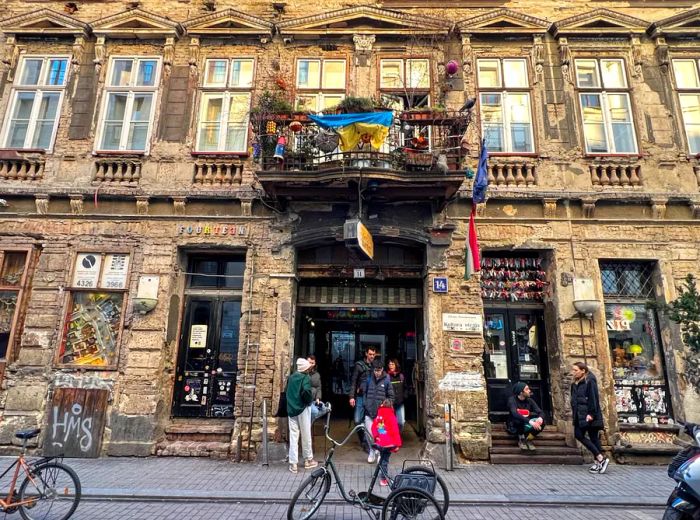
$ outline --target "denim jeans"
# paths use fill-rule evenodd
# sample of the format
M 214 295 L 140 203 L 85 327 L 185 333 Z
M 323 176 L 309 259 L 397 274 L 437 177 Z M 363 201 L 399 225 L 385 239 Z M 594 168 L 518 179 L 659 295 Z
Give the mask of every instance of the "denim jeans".
M 355 425 L 363 424 L 365 416 L 364 411 L 364 396 L 356 396 L 355 398 L 354 417 L 353 417 Z M 369 452 L 370 446 L 364 432 L 359 430 L 357 433 L 358 439 L 361 445 L 366 452 Z M 371 438 L 371 432 L 370 435 Z
M 402 404 L 395 408 L 395 413 L 400 433 L 403 429 L 403 427 L 405 423 L 405 409 L 404 404 Z
M 317 419 L 327 414 L 328 412 L 328 408 L 325 403 L 320 403 L 318 406 L 315 402 L 310 405 L 311 413 L 311 424 Z

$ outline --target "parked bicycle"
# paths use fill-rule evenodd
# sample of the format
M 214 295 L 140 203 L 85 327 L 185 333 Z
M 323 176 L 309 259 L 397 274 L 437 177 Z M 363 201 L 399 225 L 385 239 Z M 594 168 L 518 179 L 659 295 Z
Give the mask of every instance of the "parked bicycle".
M 392 520 L 407 519 L 444 520 L 449 504 L 449 494 L 445 483 L 431 464 L 427 466 L 422 464 L 406 467 L 405 460 L 401 472 L 392 479 L 377 463 L 367 491 L 355 492 L 353 489 L 346 491 L 333 460 L 335 449 L 344 446 L 357 431 L 363 431 L 368 434 L 363 424 L 357 425 L 340 443 L 333 439 L 329 432 L 331 412 L 329 407 L 324 429 L 326 438 L 332 443 L 322 466 L 316 469 L 302 483 L 293 496 L 287 512 L 287 520 L 309 520 L 317 513 L 329 491 L 334 479 L 343 500 L 355 507 L 359 507 L 374 520 Z M 380 472 L 389 482 L 390 494 L 386 497 L 373 494 L 374 487 L 380 477 Z
M 15 437 L 22 440 L 22 449 L 16 460 L 0 476 L 0 482 L 14 467 L 14 471 L 5 497 L 0 499 L 0 511 L 10 514 L 18 511 L 24 520 L 67 520 L 72 516 L 78 506 L 81 496 L 81 485 L 76 473 L 69 467 L 62 463 L 61 457 L 44 457 L 35 461 L 28 461 L 25 456 L 27 447 L 27 441 L 39 435 L 41 429 L 32 429 L 15 432 Z M 26 475 L 20 486 L 16 487 L 21 470 Z

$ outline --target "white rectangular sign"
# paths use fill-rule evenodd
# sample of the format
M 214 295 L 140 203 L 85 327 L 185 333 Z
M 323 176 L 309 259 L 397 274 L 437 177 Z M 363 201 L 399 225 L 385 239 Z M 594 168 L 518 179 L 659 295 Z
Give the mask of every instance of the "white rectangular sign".
M 354 268 L 353 272 L 354 278 L 365 278 L 365 269 L 363 268 Z
M 465 314 L 443 313 L 443 331 L 450 331 L 476 333 L 482 334 L 483 330 L 483 320 L 481 314 Z
M 102 258 L 99 253 L 79 253 L 76 258 L 72 286 L 79 288 L 97 288 Z
M 122 289 L 126 288 L 127 275 L 129 264 L 129 254 L 108 254 L 105 258 L 105 264 L 100 284 L 101 288 L 110 289 Z

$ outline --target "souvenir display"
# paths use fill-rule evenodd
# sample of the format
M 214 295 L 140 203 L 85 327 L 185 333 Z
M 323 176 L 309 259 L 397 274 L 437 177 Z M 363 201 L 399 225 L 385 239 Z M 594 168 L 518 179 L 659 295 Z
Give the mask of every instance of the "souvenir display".
M 544 291 L 548 283 L 546 279 L 546 273 L 542 268 L 542 260 L 538 258 L 504 258 L 484 257 L 481 262 L 481 288 L 482 298 L 490 300 L 514 301 L 543 301 Z

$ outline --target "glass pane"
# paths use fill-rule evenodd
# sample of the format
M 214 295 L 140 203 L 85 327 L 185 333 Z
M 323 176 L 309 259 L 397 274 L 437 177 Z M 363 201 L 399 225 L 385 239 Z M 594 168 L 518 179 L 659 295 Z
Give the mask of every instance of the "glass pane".
M 202 371 L 206 365 L 210 363 L 207 349 L 213 348 L 214 336 L 212 332 L 214 317 L 212 316 L 213 306 L 211 301 L 190 301 L 189 309 L 190 315 L 190 328 L 186 332 L 187 344 L 185 368 L 186 371 Z M 185 397 L 186 401 L 193 401 L 197 402 L 201 397 L 201 386 L 198 391 L 191 392 L 189 397 Z M 200 393 L 200 395 L 192 400 L 193 394 Z M 185 390 L 188 390 L 186 385 Z
M 0 285 L 5 286 L 19 286 L 20 284 L 26 261 L 26 252 L 5 252 L 4 259 L 0 276 Z
M 247 148 L 247 125 L 240 124 L 236 123 L 237 124 L 229 124 L 228 127 L 226 142 L 225 146 L 227 151 L 234 152 L 245 152 Z
M 101 149 L 106 150 L 119 150 L 123 122 L 106 122 L 104 128 L 104 134 L 102 142 Z
M 35 96 L 34 92 L 19 92 L 17 95 L 17 100 L 14 109 L 13 115 L 13 119 L 29 119 L 32 111 Z
M 318 105 L 318 96 L 311 94 L 304 94 L 297 97 L 296 105 L 296 109 L 300 111 L 314 111 L 314 112 L 319 110 Z
M 485 351 L 484 355 L 485 373 L 485 377 L 491 379 L 508 379 L 508 371 L 507 348 L 506 337 L 504 325 L 504 314 L 486 314 L 485 319 Z
M 499 61 L 497 60 L 478 60 L 478 83 L 480 88 L 500 87 L 501 85 Z
M 7 147 L 12 148 L 24 148 L 24 145 L 28 128 L 28 121 L 18 120 L 20 121 L 12 121 L 9 128 L 7 142 Z
M 133 60 L 118 59 L 113 61 L 112 66 L 112 73 L 110 81 L 110 86 L 128 86 L 130 83 L 131 73 L 133 65 Z
M 0 358 L 4 359 L 6 357 L 9 344 L 9 339 L 12 328 L 15 313 L 17 306 L 17 299 L 18 293 L 14 291 L 0 291 Z
M 68 63 L 66 59 L 50 59 L 49 62 L 49 70 L 47 80 L 47 85 L 65 85 L 67 66 Z
M 345 89 L 345 61 L 325 60 L 323 64 L 323 88 L 328 89 Z
M 244 123 L 247 121 L 247 117 L 250 107 L 250 94 L 247 93 L 243 94 L 231 94 L 230 101 L 228 119 L 228 123 Z
M 380 88 L 403 88 L 403 60 L 381 60 L 381 69 Z
M 126 147 L 127 150 L 136 150 L 140 151 L 145 150 L 148 133 L 148 123 L 140 123 L 134 122 L 129 125 L 129 132 Z
M 20 85 L 38 85 L 40 80 L 43 61 L 43 59 L 39 58 L 37 59 L 24 59 L 23 66 L 22 75 L 20 79 Z
M 578 86 L 584 88 L 596 88 L 600 87 L 597 70 L 597 60 L 576 60 L 575 63 Z
M 700 88 L 700 80 L 698 77 L 698 72 L 695 60 L 673 60 L 673 65 L 677 88 Z
M 603 86 L 606 88 L 626 88 L 626 80 L 624 68 L 624 62 L 621 60 L 601 60 L 601 72 L 603 80 Z
M 608 152 L 607 142 L 605 129 L 603 121 L 603 113 L 601 103 L 601 96 L 598 94 L 581 94 L 580 98 L 583 112 L 584 133 L 587 151 L 593 153 L 603 153 Z
M 104 127 L 102 143 L 101 148 L 105 150 L 118 150 L 120 145 L 121 135 L 127 100 L 127 94 L 113 94 L 109 95 Z
M 51 120 L 55 119 L 57 114 L 60 95 L 56 92 L 52 93 L 43 92 L 41 101 L 37 118 L 41 120 L 51 119 Z
M 514 330 L 512 331 L 518 358 L 518 366 L 521 379 L 525 379 L 532 380 L 541 378 L 540 370 L 539 347 L 539 333 L 536 321 L 531 314 L 524 313 L 514 315 Z
M 245 270 L 245 262 L 243 258 L 242 260 L 225 261 L 225 274 L 227 276 L 224 280 L 224 286 L 228 288 L 239 289 L 243 289 L 243 278 Z
M 506 99 L 507 101 L 509 118 L 512 123 L 530 123 L 530 115 L 529 94 L 517 94 L 509 93 Z
M 524 88 L 528 87 L 528 80 L 527 69 L 525 60 L 503 60 L 504 74 L 504 82 L 506 88 Z
M 51 141 L 55 124 L 55 120 L 48 120 L 46 121 L 38 121 L 35 126 L 35 129 L 32 141 L 31 148 L 38 149 L 50 149 Z
M 150 121 L 151 108 L 152 94 L 136 94 L 134 97 L 131 120 L 136 121 Z
M 319 88 L 320 84 L 320 62 L 317 60 L 300 60 L 298 63 L 297 86 L 300 88 Z
M 629 108 L 629 101 L 626 94 L 616 95 L 609 94 L 607 97 L 615 147 L 615 152 L 620 153 L 632 153 L 636 152 L 636 145 L 634 141 L 634 135 L 633 126 L 631 122 L 631 114 Z
M 123 300 L 123 294 L 91 292 L 71 294 L 71 303 L 67 318 L 67 332 L 62 344 L 59 359 L 59 363 L 95 366 L 113 366 L 117 364 L 117 343 L 121 320 L 121 312 Z
M 607 96 L 608 108 L 612 122 L 631 122 L 631 114 L 629 108 L 629 102 L 627 94 L 608 94 Z
M 254 64 L 254 60 L 234 60 L 232 64 L 232 77 L 231 84 L 233 87 L 244 88 L 248 88 L 252 87 L 253 80 Z
M 11 148 L 24 148 L 29 125 L 29 120 L 33 105 L 35 94 L 31 92 L 18 92 L 16 99 L 7 138 L 7 146 Z
M 219 95 L 217 96 L 205 95 L 203 97 L 201 119 L 204 121 L 209 122 L 220 121 L 223 109 L 223 96 Z
M 199 273 L 191 276 L 190 285 L 192 287 L 216 287 L 218 278 L 218 262 L 211 260 L 194 260 L 193 265 L 192 272 Z
M 217 151 L 219 147 L 220 129 L 220 123 L 209 123 L 201 122 L 200 127 L 199 140 L 197 148 L 200 151 Z
M 227 60 L 208 60 L 206 63 L 205 78 L 204 85 L 211 86 L 225 86 L 226 82 L 228 62 Z
M 689 148 L 691 153 L 700 153 L 700 95 L 683 94 L 679 96 L 685 128 L 689 143 Z
M 154 60 L 139 60 L 139 66 L 136 86 L 155 86 L 158 61 Z
M 321 98 L 321 104 L 319 108 L 321 110 L 326 110 L 332 108 L 336 106 L 344 99 L 345 95 L 322 95 Z
M 407 67 L 406 73 L 408 77 L 408 88 L 415 88 L 426 89 L 430 87 L 430 79 L 429 60 L 407 60 L 406 69 Z
M 238 370 L 238 365 L 237 361 L 239 342 L 239 334 L 241 314 L 241 301 L 227 301 L 222 303 L 222 312 L 218 366 L 225 372 L 234 372 Z

